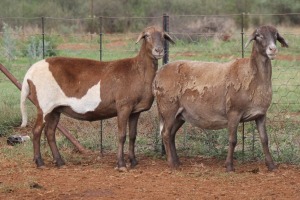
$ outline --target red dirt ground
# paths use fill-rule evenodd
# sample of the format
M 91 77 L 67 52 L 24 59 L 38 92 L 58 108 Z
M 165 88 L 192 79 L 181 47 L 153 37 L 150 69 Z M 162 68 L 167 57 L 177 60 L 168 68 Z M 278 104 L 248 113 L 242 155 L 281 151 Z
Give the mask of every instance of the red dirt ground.
M 96 152 L 90 155 L 80 155 L 74 154 L 66 161 L 67 165 L 63 168 L 57 168 L 51 164 L 50 157 L 46 157 L 45 161 L 48 169 L 37 169 L 31 159 L 18 161 L 18 159 L 10 160 L 0 154 L 1 158 L 0 167 L 0 199 L 96 199 L 299 199 L 300 195 L 300 167 L 291 165 L 281 164 L 275 172 L 268 172 L 264 164 L 259 162 L 247 163 L 243 164 L 236 162 L 236 172 L 232 173 L 225 173 L 223 165 L 224 161 L 210 158 L 196 157 L 190 158 L 184 157 L 180 157 L 182 164 L 179 170 L 173 170 L 169 169 L 164 158 L 156 158 L 152 156 L 138 155 L 139 165 L 134 169 L 122 173 L 115 170 L 116 154 L 105 154 L 100 158 Z M 2 140 L 0 148 L 16 148 L 7 146 Z

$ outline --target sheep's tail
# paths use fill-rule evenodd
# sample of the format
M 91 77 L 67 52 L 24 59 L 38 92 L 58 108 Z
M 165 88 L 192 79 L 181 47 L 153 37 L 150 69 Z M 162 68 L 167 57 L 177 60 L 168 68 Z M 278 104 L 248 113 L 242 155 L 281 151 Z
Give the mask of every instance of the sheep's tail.
M 26 127 L 28 119 L 27 111 L 26 106 L 26 98 L 28 97 L 30 89 L 29 90 L 29 85 L 26 78 L 25 78 L 22 85 L 21 93 L 20 106 L 22 117 L 22 122 L 21 127 Z

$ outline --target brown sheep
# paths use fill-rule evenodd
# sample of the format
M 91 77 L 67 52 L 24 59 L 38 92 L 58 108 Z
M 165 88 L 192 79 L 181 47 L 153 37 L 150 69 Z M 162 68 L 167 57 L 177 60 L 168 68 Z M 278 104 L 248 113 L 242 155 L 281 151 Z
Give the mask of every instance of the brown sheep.
M 166 33 L 155 27 L 147 27 L 138 37 L 137 42 L 143 41 L 141 48 L 137 56 L 133 58 L 129 58 L 106 62 L 102 62 L 88 59 L 59 57 L 48 58 L 33 64 L 26 74 L 23 83 L 21 94 L 22 128 L 27 125 L 27 116 L 25 106 L 25 101 L 28 95 L 32 97 L 37 107 L 37 115 L 36 122 L 33 128 L 33 136 L 34 158 L 37 167 L 43 167 L 44 163 L 40 151 L 40 139 L 42 131 L 45 126 L 45 133 L 57 167 L 65 164 L 57 148 L 55 136 L 55 131 L 60 118 L 61 113 L 76 119 L 91 121 L 105 119 L 117 116 L 119 141 L 118 143 L 117 166 L 120 171 L 126 170 L 126 166 L 124 158 L 124 145 L 126 138 L 126 127 L 128 122 L 129 128 L 129 159 L 132 168 L 137 164 L 134 149 L 137 131 L 137 124 L 140 113 L 149 109 L 152 105 L 154 98 L 152 91 L 152 82 L 158 67 L 158 59 L 162 58 L 164 54 L 163 44 L 165 39 L 173 43 L 172 38 Z
M 168 163 L 172 167 L 178 167 L 179 161 L 176 151 L 175 142 L 175 135 L 178 129 L 187 121 L 196 126 L 205 129 L 221 129 L 227 127 L 229 132 L 229 149 L 225 163 L 227 171 L 234 171 L 233 162 L 233 154 L 237 141 L 237 130 L 239 122 L 244 122 L 255 120 L 261 140 L 268 169 L 272 170 L 276 168 L 269 151 L 268 142 L 268 137 L 266 131 L 266 113 L 271 103 L 272 95 L 272 90 L 271 77 L 272 69 L 271 60 L 275 58 L 277 52 L 276 39 L 281 43 L 283 47 L 289 47 L 284 39 L 273 26 L 261 26 L 253 32 L 246 46 L 248 45 L 250 41 L 254 41 L 251 56 L 250 58 L 239 59 L 225 63 L 186 61 L 176 61 L 165 65 L 158 71 L 153 83 L 153 91 L 156 98 L 161 124 L 161 132 L 166 150 Z

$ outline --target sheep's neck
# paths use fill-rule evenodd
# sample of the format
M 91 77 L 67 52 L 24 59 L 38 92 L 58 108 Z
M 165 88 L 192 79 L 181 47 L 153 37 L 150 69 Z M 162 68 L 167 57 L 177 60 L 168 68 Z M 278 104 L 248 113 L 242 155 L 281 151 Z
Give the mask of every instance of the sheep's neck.
M 137 60 L 139 69 L 140 73 L 144 74 L 145 78 L 145 82 L 148 82 L 152 84 L 155 74 L 158 68 L 158 60 L 154 58 L 153 59 L 152 53 L 149 53 L 146 46 L 146 42 L 144 41 L 142 45 L 139 53 L 137 56 Z
M 261 81 L 271 83 L 272 68 L 271 61 L 268 57 L 265 56 L 260 54 L 257 49 L 256 44 L 254 43 L 250 60 L 250 65 L 252 68 L 252 69 L 256 75 L 254 76 L 256 76 L 258 80 L 256 81 Z

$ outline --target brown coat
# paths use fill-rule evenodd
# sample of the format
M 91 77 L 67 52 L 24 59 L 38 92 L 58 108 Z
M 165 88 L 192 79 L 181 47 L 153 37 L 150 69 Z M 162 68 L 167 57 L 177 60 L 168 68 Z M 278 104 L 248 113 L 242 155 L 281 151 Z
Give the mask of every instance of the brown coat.
M 237 139 L 236 133 L 239 122 L 243 122 L 255 120 L 260 134 L 262 143 L 266 157 L 266 163 L 270 170 L 276 168 L 269 152 L 268 143 L 268 139 L 265 126 L 266 114 L 271 102 L 272 96 L 272 89 L 271 78 L 272 70 L 271 61 L 277 54 L 276 39 L 285 47 L 289 46 L 273 26 L 263 26 L 254 31 L 247 45 L 250 41 L 254 40 L 251 57 L 244 59 L 239 59 L 226 63 L 203 62 L 189 61 L 175 61 L 164 66 L 158 71 L 153 84 L 153 92 L 157 100 L 157 104 L 161 122 L 161 131 L 166 149 L 169 165 L 172 167 L 178 167 L 179 163 L 175 145 L 175 134 L 185 121 L 187 121 L 198 127 L 206 129 L 218 129 L 227 127 L 229 132 L 229 149 L 226 161 L 226 165 L 227 171 L 233 171 L 233 154 Z
M 118 170 L 126 170 L 123 150 L 126 137 L 126 130 L 127 122 L 129 125 L 129 158 L 132 167 L 137 164 L 134 151 L 134 147 L 137 131 L 137 125 L 140 112 L 150 109 L 154 99 L 152 92 L 152 82 L 158 67 L 158 60 L 164 55 L 163 44 L 165 39 L 173 42 L 172 38 L 167 34 L 155 27 L 147 27 L 139 36 L 137 42 L 143 41 L 139 54 L 133 58 L 129 58 L 107 62 L 102 62 L 88 59 L 59 57 L 49 58 L 40 61 L 36 63 L 29 69 L 24 78 L 21 94 L 22 126 L 26 126 L 27 120 L 25 101 L 30 94 L 38 109 L 36 122 L 33 131 L 34 159 L 38 167 L 44 166 L 40 151 L 40 141 L 41 133 L 44 128 L 55 161 L 58 167 L 65 164 L 61 157 L 57 148 L 55 138 L 55 130 L 60 118 L 60 114 L 62 113 L 76 119 L 92 121 L 109 118 L 117 116 L 118 124 L 119 143 L 118 150 Z

